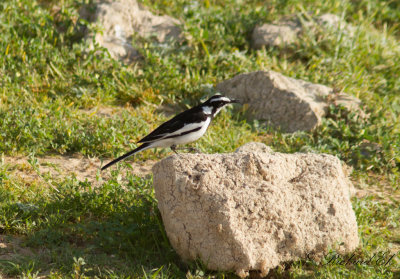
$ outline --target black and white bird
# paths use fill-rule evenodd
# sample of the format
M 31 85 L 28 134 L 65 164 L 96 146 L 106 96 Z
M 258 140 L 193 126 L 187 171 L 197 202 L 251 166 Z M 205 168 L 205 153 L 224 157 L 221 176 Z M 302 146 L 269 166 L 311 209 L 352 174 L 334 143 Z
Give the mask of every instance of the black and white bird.
M 186 144 L 195 141 L 203 136 L 209 126 L 211 121 L 224 106 L 233 103 L 238 103 L 238 101 L 219 94 L 213 96 L 203 103 L 181 113 L 164 123 L 157 128 L 138 142 L 142 144 L 135 149 L 121 156 L 102 167 L 101 170 L 106 169 L 114 164 L 139 152 L 147 149 L 161 147 L 169 147 L 176 153 L 176 145 Z

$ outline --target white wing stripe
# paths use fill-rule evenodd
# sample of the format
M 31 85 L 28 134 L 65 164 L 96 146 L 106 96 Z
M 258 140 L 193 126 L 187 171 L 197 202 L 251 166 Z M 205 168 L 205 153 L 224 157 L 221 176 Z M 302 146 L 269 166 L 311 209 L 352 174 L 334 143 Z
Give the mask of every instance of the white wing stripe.
M 185 132 L 188 131 L 201 127 L 204 125 L 206 121 L 201 121 L 203 122 L 187 124 L 185 125 L 181 128 L 171 133 L 168 133 L 164 134 L 162 138 L 166 137 L 167 136 L 171 136 L 180 134 Z

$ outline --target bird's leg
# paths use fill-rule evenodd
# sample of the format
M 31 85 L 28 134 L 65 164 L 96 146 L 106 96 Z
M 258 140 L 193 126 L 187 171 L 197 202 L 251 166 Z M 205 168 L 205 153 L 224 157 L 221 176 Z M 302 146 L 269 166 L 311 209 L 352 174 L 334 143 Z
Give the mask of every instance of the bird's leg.
M 176 154 L 178 154 L 176 150 L 177 150 L 177 149 L 176 145 L 171 145 L 170 147 L 172 151 Z
M 201 153 L 199 150 L 193 147 L 183 147 L 178 149 L 183 150 L 187 150 L 188 152 Z
M 199 150 L 193 147 L 178 147 L 175 145 L 173 145 L 169 148 L 171 148 L 171 150 L 177 154 L 178 154 L 177 151 L 178 150 L 188 150 L 189 152 L 202 153 Z
M 199 153 L 201 153 L 200 150 L 196 149 L 198 148 L 190 147 L 185 148 L 190 152 Z

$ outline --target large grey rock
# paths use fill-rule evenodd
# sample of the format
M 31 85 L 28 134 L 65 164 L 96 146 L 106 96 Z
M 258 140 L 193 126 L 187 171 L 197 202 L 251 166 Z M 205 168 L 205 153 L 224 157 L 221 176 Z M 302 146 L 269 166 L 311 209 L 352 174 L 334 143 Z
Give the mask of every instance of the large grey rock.
M 335 94 L 332 88 L 319 84 L 315 84 L 301 80 L 291 78 L 273 71 L 259 71 L 246 74 L 241 74 L 230 79 L 220 83 L 216 86 L 217 90 L 228 96 L 239 99 L 243 103 L 248 103 L 253 116 L 258 119 L 267 121 L 287 132 L 294 132 L 300 130 L 310 130 L 316 127 L 320 124 L 321 120 L 326 114 L 330 103 L 338 105 L 342 105 L 351 110 L 358 109 L 362 101 L 354 97 L 346 94 Z
M 318 259 L 331 247 L 336 247 L 339 252 L 345 253 L 354 250 L 359 243 L 356 220 L 349 197 L 349 188 L 351 184 L 343 172 L 341 163 L 335 156 L 320 154 L 291 154 L 273 153 L 267 148 L 263 148 L 258 144 L 253 144 L 249 147 L 243 147 L 237 153 L 223 154 L 181 154 L 171 156 L 157 163 L 153 168 L 155 194 L 169 240 L 176 251 L 185 260 L 200 259 L 211 270 L 232 270 L 242 277 L 246 276 L 249 270 L 260 270 L 264 276 L 273 268 L 284 262 L 296 260 L 308 256 Z
M 117 0 L 115 1 L 97 0 L 96 3 L 94 15 L 90 15 L 87 11 L 82 12 L 83 16 L 100 25 L 102 32 L 95 33 L 95 41 L 104 47 L 108 49 L 113 58 L 122 60 L 131 61 L 137 57 L 139 53 L 133 47 L 131 43 L 132 36 L 136 34 L 143 37 L 154 37 L 158 43 L 165 43 L 171 40 L 175 40 L 179 41 L 183 39 L 183 35 L 179 26 L 180 22 L 178 20 L 166 15 L 161 16 L 155 15 L 143 7 L 134 0 Z
M 350 36 L 353 36 L 356 28 L 347 23 L 335 14 L 324 14 L 316 17 L 309 17 L 296 16 L 269 24 L 260 25 L 255 27 L 252 34 L 252 47 L 258 49 L 264 46 L 285 47 L 295 43 L 301 39 L 301 35 L 305 32 L 320 33 L 334 30 L 338 30 Z

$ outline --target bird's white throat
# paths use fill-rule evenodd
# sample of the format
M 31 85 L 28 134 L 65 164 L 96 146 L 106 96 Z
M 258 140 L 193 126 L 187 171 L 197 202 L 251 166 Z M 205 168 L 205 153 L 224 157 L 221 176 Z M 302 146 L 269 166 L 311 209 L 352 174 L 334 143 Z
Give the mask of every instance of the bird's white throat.
M 205 106 L 201 108 L 203 109 L 201 110 L 203 110 L 204 114 L 208 116 L 212 114 L 213 107 L 209 106 Z

